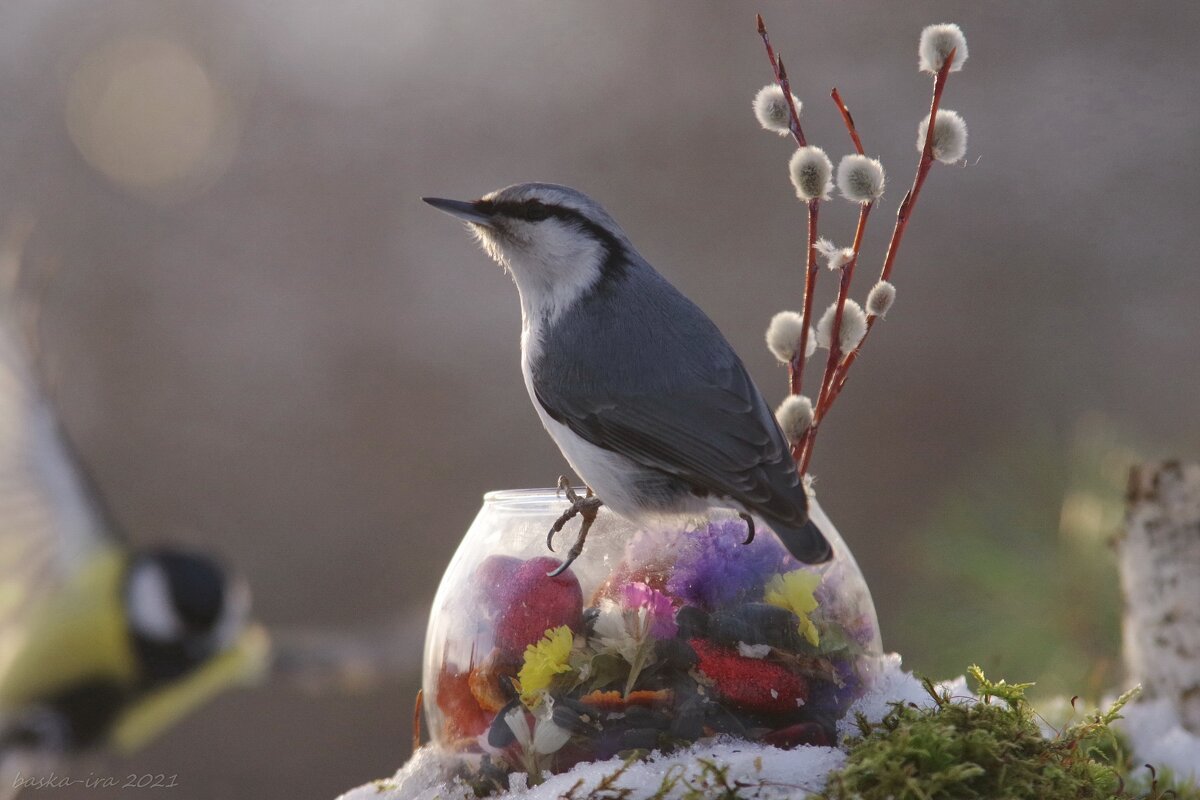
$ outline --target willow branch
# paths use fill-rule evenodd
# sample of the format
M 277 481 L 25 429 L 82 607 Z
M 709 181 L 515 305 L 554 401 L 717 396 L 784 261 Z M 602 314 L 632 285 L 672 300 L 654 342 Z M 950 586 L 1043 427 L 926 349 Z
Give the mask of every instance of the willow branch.
M 834 381 L 842 356 L 840 341 L 843 314 L 854 272 L 861 248 L 868 217 L 874 204 L 865 202 L 861 207 L 852 248 L 853 254 L 849 261 L 843 266 L 834 320 L 831 332 L 830 348 L 816 405 L 818 409 L 826 402 L 826 398 L 833 389 Z M 801 475 L 807 473 L 820 423 L 820 417 L 814 414 L 813 424 L 809 427 L 801 441 L 802 454 L 799 464 Z
M 859 155 L 865 155 L 864 149 L 857 131 L 852 117 L 848 109 L 844 103 L 836 87 L 831 90 L 831 96 L 838 108 L 840 112 L 856 150 Z
M 789 126 L 793 137 L 799 147 L 806 147 L 806 141 L 795 106 L 788 76 L 781 57 L 777 56 L 770 42 L 766 27 L 760 13 L 756 18 L 758 32 L 762 40 L 776 80 L 782 91 L 789 110 Z
M 802 394 L 803 374 L 812 315 L 815 285 L 818 271 L 816 246 L 818 225 L 819 199 L 808 200 L 808 229 L 805 286 L 801 338 L 798 347 L 789 364 L 789 389 L 791 394 Z M 798 460 L 800 456 L 799 442 L 793 449 L 793 457 Z
M 912 187 L 908 190 L 897 211 L 897 218 L 885 257 L 879 280 L 884 281 L 890 280 L 896 256 L 912 212 L 934 160 L 933 145 L 937 113 L 945 87 L 948 75 L 955 58 L 956 50 L 951 50 L 935 77 L 928 124 L 921 156 Z M 820 419 L 840 394 L 845 384 L 850 367 L 855 362 L 878 318 L 876 315 L 868 315 L 866 331 L 857 348 L 849 354 L 840 366 L 831 390 L 815 411 L 814 419 Z

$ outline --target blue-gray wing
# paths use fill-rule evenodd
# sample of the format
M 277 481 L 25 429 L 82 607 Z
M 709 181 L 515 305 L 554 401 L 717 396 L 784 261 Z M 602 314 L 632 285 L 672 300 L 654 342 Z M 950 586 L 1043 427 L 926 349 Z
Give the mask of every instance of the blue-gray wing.
M 772 521 L 799 528 L 807 519 L 805 495 L 788 448 L 743 370 L 724 368 L 712 383 L 677 387 L 666 392 L 600 400 L 577 395 L 557 393 L 551 401 L 537 388 L 538 399 L 552 417 L 592 444 L 627 457 L 640 464 L 677 477 L 701 494 L 729 497 Z
M 807 521 L 807 500 L 786 441 L 772 413 L 741 362 L 715 325 L 695 306 L 654 272 L 636 273 L 618 288 L 597 296 L 552 329 L 544 339 L 541 356 L 531 368 L 536 399 L 553 418 L 590 443 L 676 477 L 698 492 L 731 498 L 776 524 L 799 529 Z

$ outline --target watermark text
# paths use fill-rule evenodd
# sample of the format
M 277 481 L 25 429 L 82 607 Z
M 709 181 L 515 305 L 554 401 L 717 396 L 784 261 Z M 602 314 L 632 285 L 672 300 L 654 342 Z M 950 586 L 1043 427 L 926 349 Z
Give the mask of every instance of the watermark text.
M 179 785 L 177 774 L 129 774 L 122 777 L 101 775 L 90 773 L 85 777 L 58 774 L 52 771 L 43 775 L 23 775 L 18 771 L 12 782 L 12 788 L 18 790 L 32 790 L 65 788 L 72 787 L 98 789 L 119 787 L 129 789 L 174 788 Z

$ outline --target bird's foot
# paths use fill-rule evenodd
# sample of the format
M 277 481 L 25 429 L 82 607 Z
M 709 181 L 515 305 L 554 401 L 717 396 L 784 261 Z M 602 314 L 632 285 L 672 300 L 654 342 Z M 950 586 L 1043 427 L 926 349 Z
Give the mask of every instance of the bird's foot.
M 747 537 L 744 542 L 745 545 L 752 543 L 755 537 L 755 524 L 752 517 L 748 514 L 744 512 L 740 512 L 739 515 L 747 524 Z
M 580 531 L 574 544 L 568 552 L 565 561 L 547 575 L 554 577 L 564 572 L 581 553 L 588 533 L 597 516 L 599 509 L 603 504 L 600 498 L 596 497 L 590 487 L 586 488 L 585 496 L 581 496 L 574 490 L 564 476 L 560 476 L 558 483 L 558 490 L 565 493 L 571 505 L 555 522 L 548 533 L 546 542 L 547 548 L 553 551 L 553 538 L 572 519 L 577 515 L 581 517 Z

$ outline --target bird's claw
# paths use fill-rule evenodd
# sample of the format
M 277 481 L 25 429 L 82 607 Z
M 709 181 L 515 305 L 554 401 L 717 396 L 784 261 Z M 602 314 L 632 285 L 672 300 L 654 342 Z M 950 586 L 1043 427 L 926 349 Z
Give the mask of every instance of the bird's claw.
M 597 516 L 599 510 L 603 503 L 588 487 L 584 496 L 577 494 L 564 477 L 559 477 L 558 490 L 564 492 L 571 505 L 552 525 L 547 535 L 547 548 L 553 552 L 553 537 L 564 528 L 567 523 L 577 515 L 581 517 L 581 522 L 579 534 L 574 544 L 568 552 L 565 561 L 554 570 L 548 573 L 548 577 L 555 577 L 563 573 L 581 553 L 588 533 Z
M 594 496 L 590 487 L 586 487 L 586 497 L 581 499 L 566 477 L 560 475 L 557 482 L 556 497 L 565 493 L 567 499 L 571 502 L 571 506 L 557 519 L 548 532 L 546 542 L 547 549 L 554 553 L 553 542 L 554 536 L 563 529 L 566 523 L 576 515 L 582 513 L 584 502 Z M 597 500 L 597 508 L 600 502 Z
M 560 575 L 569 568 L 582 552 L 583 547 L 589 530 L 594 519 L 594 515 L 590 518 L 585 516 L 582 521 L 579 534 L 575 543 L 568 552 L 564 561 L 555 569 L 547 573 L 547 577 L 556 577 Z
M 755 537 L 755 525 L 752 517 L 748 513 L 742 512 L 738 515 L 747 523 L 747 537 L 743 544 L 746 545 L 752 543 Z
M 546 540 L 546 546 L 549 551 L 554 552 L 553 541 L 554 536 L 563 529 L 567 522 L 579 513 L 577 506 L 573 503 L 553 524 L 548 532 Z

